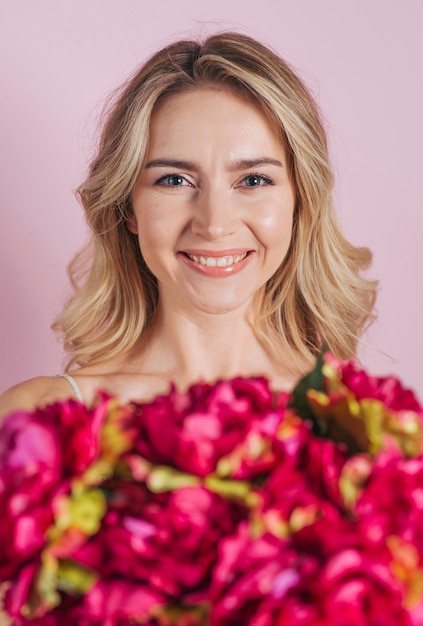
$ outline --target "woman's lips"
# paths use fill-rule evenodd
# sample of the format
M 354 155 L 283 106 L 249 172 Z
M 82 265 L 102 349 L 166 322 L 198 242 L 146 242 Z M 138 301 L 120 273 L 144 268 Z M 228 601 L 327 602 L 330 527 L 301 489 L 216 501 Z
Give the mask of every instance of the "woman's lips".
M 194 255 L 187 253 L 186 254 L 191 260 L 204 266 L 211 267 L 227 267 L 238 263 L 244 259 L 247 255 L 247 251 L 246 253 L 234 255 L 215 256 L 201 255 Z
M 212 277 L 219 277 L 231 275 L 242 270 L 249 261 L 253 251 L 245 249 L 214 251 L 196 250 L 188 250 L 180 252 L 179 255 L 184 262 L 190 267 L 200 273 Z

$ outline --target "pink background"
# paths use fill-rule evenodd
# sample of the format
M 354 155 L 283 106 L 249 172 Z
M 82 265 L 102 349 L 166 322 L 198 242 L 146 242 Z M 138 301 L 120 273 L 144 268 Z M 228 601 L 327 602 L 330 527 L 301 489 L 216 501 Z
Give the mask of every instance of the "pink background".
M 354 243 L 369 246 L 375 253 L 371 275 L 380 279 L 379 320 L 367 336 L 362 358 L 373 373 L 396 373 L 423 398 L 421 359 L 423 352 L 422 318 L 423 218 L 422 194 L 423 104 L 423 0 L 214 0 L 210 4 L 189 0 L 0 0 L 1 95 L 0 136 L 1 215 L 0 228 L 0 390 L 28 377 L 60 372 L 63 354 L 49 327 L 68 289 L 65 268 L 72 254 L 85 242 L 86 232 L 81 212 L 72 192 L 83 176 L 94 142 L 94 130 L 106 95 L 156 49 L 176 37 L 210 33 L 218 29 L 235 29 L 252 35 L 275 47 L 299 72 L 315 94 L 328 125 L 332 158 L 337 176 L 336 200 L 346 233 Z

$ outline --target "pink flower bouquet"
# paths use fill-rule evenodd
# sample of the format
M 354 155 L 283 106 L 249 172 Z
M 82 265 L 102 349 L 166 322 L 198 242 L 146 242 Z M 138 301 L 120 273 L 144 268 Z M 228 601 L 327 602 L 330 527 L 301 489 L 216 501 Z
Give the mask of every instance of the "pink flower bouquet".
M 407 626 L 423 624 L 423 409 L 414 396 L 393 378 L 370 377 L 352 362 L 342 363 L 326 352 L 312 373 L 290 394 L 273 395 L 265 379 L 235 379 L 210 385 L 196 384 L 183 394 L 173 390 L 149 403 L 124 405 L 103 394 L 92 410 L 72 400 L 29 413 L 18 412 L 7 417 L 0 430 L 0 580 L 7 584 L 3 604 L 14 625 L 146 626 L 300 626 Z

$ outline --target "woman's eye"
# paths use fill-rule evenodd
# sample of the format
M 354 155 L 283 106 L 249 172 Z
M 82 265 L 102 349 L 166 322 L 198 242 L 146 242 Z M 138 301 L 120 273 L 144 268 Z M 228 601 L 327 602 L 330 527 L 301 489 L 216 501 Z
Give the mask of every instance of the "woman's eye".
M 163 176 L 157 180 L 156 185 L 160 185 L 174 187 L 178 187 L 183 186 L 189 184 L 187 180 L 183 177 L 177 174 L 169 174 Z
M 247 176 L 243 180 L 245 187 L 256 187 L 268 185 L 273 185 L 273 180 L 266 176 L 257 174 L 252 174 Z

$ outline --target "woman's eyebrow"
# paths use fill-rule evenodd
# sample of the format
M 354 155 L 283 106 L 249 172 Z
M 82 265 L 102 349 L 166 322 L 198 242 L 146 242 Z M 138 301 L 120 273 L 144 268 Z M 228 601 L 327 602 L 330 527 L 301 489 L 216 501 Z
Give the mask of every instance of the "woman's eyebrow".
M 172 167 L 186 170 L 191 171 L 199 171 L 199 166 L 191 162 L 183 160 L 175 159 L 170 159 L 158 158 L 160 159 L 155 159 L 147 163 L 144 167 L 147 169 L 157 167 Z
M 277 159 L 265 157 L 259 157 L 261 158 L 244 159 L 240 159 L 229 163 L 226 169 L 229 171 L 238 171 L 256 167 L 263 165 L 272 165 L 280 167 L 284 167 L 283 163 Z M 201 169 L 196 163 L 178 159 L 169 159 L 159 158 L 148 162 L 145 166 L 145 169 L 157 167 L 171 167 L 183 169 L 196 172 Z
M 260 158 L 246 159 L 242 159 L 229 163 L 227 169 L 230 171 L 235 171 L 248 169 L 256 167 L 263 165 L 272 165 L 280 167 L 284 167 L 283 163 L 277 159 L 265 157 Z

